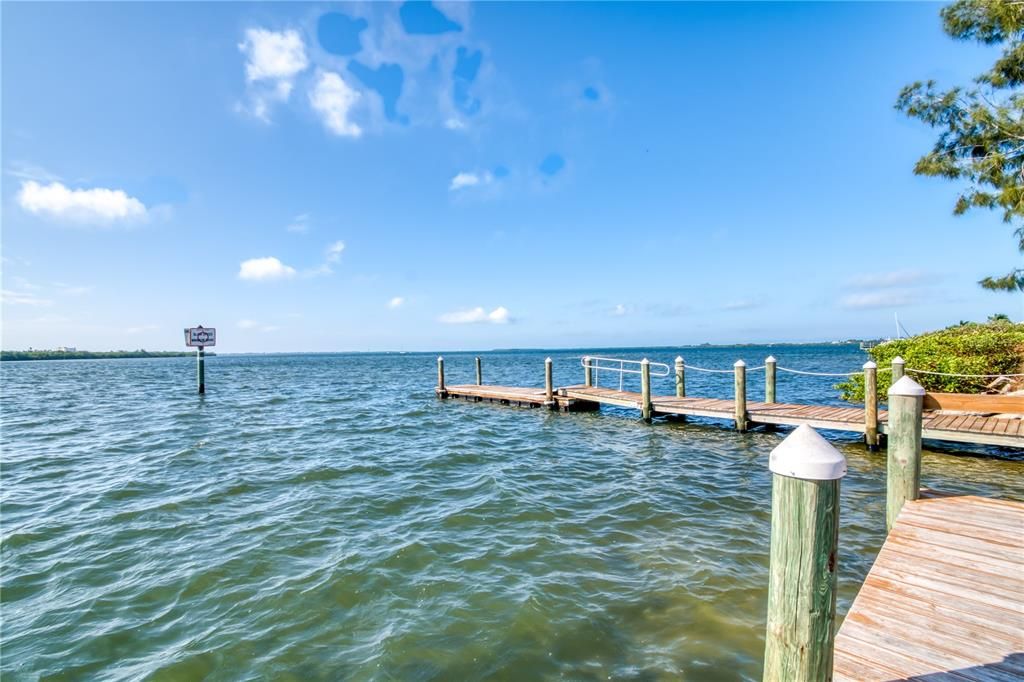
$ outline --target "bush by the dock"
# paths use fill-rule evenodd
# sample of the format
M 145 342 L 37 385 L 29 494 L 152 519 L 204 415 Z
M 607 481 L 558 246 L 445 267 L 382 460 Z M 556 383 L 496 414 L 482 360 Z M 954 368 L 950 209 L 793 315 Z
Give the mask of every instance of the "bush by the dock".
M 994 319 L 986 323 L 965 323 L 904 339 L 890 340 L 867 351 L 878 365 L 878 393 L 880 401 L 885 401 L 891 382 L 891 373 L 887 371 L 894 357 L 902 357 L 907 368 L 952 374 L 995 375 L 1024 373 L 1024 324 L 1001 319 Z M 914 380 L 930 392 L 971 393 L 1004 392 L 1008 389 L 1020 388 L 1020 382 L 1011 383 L 990 379 L 910 373 Z M 864 380 L 861 374 L 836 385 L 843 399 L 852 402 L 864 402 Z

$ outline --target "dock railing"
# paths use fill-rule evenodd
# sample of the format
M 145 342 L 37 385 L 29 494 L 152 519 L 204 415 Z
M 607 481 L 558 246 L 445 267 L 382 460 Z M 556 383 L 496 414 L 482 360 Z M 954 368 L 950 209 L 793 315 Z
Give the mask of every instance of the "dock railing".
M 596 356 L 584 356 L 581 360 L 581 365 L 585 370 L 585 374 L 590 377 L 590 382 L 586 385 L 595 385 L 600 371 L 619 373 L 619 390 L 623 391 L 623 379 L 626 374 L 643 374 L 642 366 L 646 362 L 651 369 L 650 376 L 659 377 L 667 377 L 672 372 L 668 364 L 645 360 L 633 360 Z

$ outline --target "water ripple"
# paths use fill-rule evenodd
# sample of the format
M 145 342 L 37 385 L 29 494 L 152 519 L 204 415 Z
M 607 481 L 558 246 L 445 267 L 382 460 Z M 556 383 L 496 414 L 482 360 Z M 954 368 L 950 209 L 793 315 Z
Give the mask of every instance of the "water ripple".
M 786 432 L 740 434 L 706 419 L 644 425 L 630 409 L 568 415 L 434 399 L 432 355 L 217 356 L 208 359 L 208 395 L 193 395 L 194 365 L 187 359 L 9 363 L 0 366 L 3 427 L 0 631 L 4 679 L 449 679 L 518 678 L 757 679 L 760 675 L 767 587 L 770 490 L 767 455 Z M 844 613 L 881 543 L 884 526 L 884 456 L 866 453 L 853 437 L 836 434 L 835 441 L 848 457 L 850 474 L 843 482 L 839 610 Z M 950 491 L 1024 498 L 1023 464 L 1015 453 L 989 450 L 987 459 L 946 450 L 928 452 L 924 464 L 925 484 Z M 856 369 L 864 356 L 848 348 L 686 350 L 694 365 L 729 366 L 742 353 L 748 361 L 790 353 L 786 365 L 811 370 Z M 545 353 L 497 353 L 485 358 L 486 381 L 539 385 Z M 835 397 L 827 380 L 798 381 L 780 376 L 779 396 L 795 401 Z M 727 397 L 732 378 L 696 374 L 690 393 Z M 575 353 L 554 353 L 556 384 L 577 383 L 581 373 Z M 472 356 L 446 355 L 452 383 L 473 381 Z M 670 362 L 679 351 L 652 349 L 632 354 Z M 117 396 L 96 401 L 92 388 L 116 384 Z M 655 391 L 671 393 L 670 380 L 657 379 Z M 752 374 L 751 395 L 761 390 Z

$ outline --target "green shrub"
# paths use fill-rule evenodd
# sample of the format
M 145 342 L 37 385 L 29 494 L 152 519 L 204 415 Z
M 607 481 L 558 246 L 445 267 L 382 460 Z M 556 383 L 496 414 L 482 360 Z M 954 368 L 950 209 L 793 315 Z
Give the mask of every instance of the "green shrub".
M 1024 372 L 1024 324 L 997 319 L 986 323 L 966 323 L 904 339 L 892 340 L 879 345 L 868 351 L 879 367 L 878 390 L 880 401 L 885 401 L 891 382 L 891 374 L 888 370 L 894 357 L 901 356 L 909 369 L 961 374 L 1007 374 Z M 929 392 L 981 393 L 992 379 L 950 377 L 907 372 Z M 864 402 L 864 381 L 862 375 L 836 385 L 843 399 L 853 402 Z

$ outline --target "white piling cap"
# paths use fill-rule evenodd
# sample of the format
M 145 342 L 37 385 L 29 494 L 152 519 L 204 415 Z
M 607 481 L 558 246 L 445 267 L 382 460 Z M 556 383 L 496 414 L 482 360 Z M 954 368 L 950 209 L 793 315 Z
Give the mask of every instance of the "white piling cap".
M 922 387 L 908 375 L 905 375 L 889 388 L 888 396 L 924 396 L 927 391 Z
M 677 356 L 676 360 L 675 358 L 675 363 L 678 364 L 684 364 L 684 361 L 682 357 L 681 356 Z
M 903 358 L 899 356 L 895 356 L 892 361 L 892 364 L 905 364 L 905 362 Z
M 776 363 L 777 361 L 775 357 L 770 355 L 766 358 L 765 362 L 768 363 Z
M 443 361 L 443 356 L 438 356 L 437 360 L 440 362 L 441 361 Z
M 769 468 L 773 473 L 792 478 L 804 480 L 835 480 L 844 477 L 847 472 L 847 463 L 845 457 L 813 428 L 805 424 L 800 426 L 773 449 L 770 455 Z
M 739 360 L 738 360 L 734 363 L 734 367 L 746 367 L 746 363 L 741 359 Z
M 548 357 L 545 359 L 545 363 L 551 363 L 552 361 L 551 357 Z
M 650 362 L 646 357 L 642 359 L 641 364 L 650 364 Z
M 877 364 L 873 361 L 869 360 L 863 364 L 862 368 L 866 370 L 869 369 L 877 369 Z

